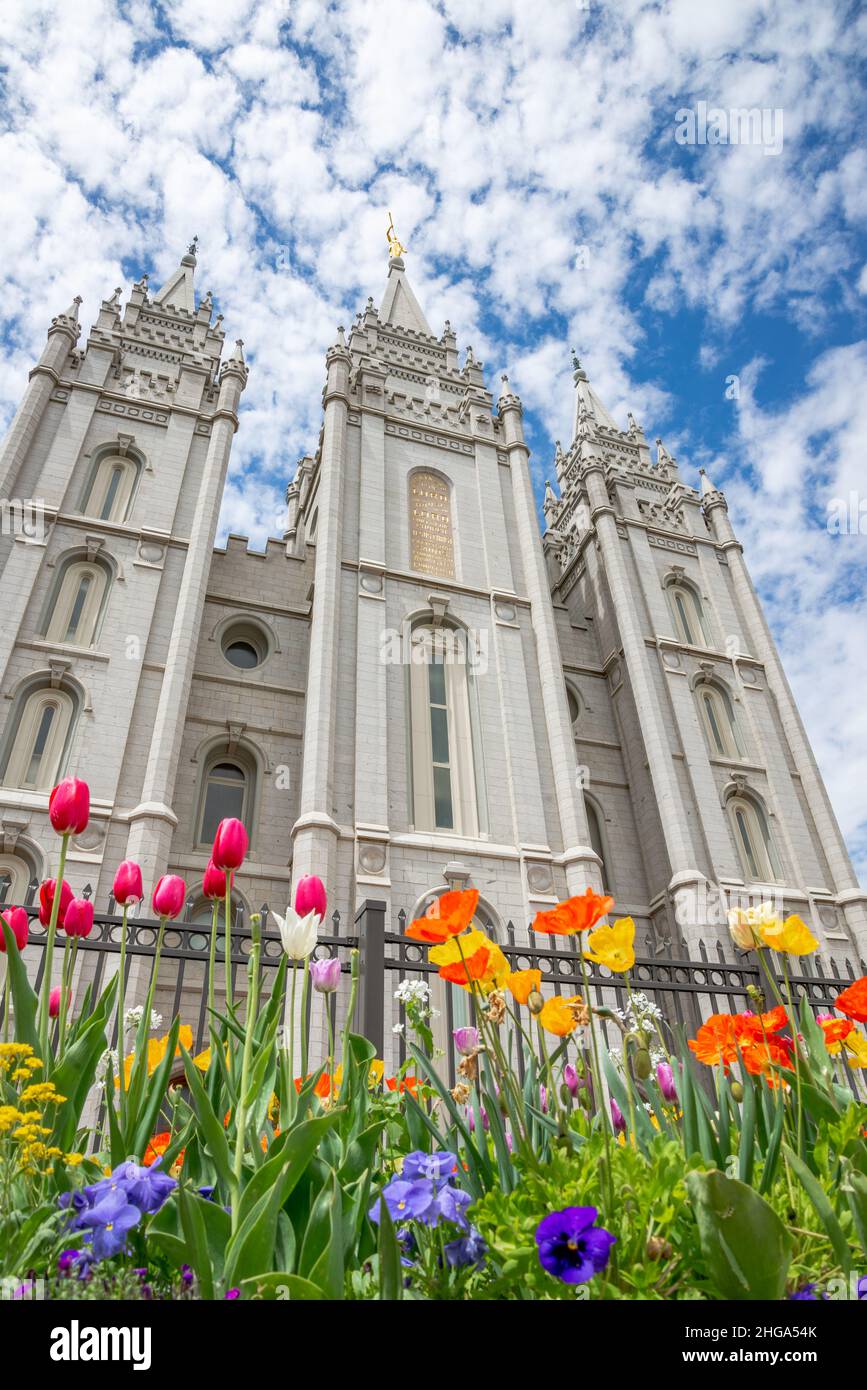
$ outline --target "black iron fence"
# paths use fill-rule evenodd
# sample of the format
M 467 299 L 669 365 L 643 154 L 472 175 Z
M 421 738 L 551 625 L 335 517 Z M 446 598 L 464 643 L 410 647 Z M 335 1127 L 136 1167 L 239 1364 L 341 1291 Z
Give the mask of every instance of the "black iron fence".
M 598 1006 L 626 1013 L 640 994 L 661 1011 L 661 1027 L 673 1044 L 681 1027 L 691 1036 L 710 1013 L 734 1012 L 753 1007 L 748 990 L 757 986 L 767 998 L 767 985 L 754 952 L 730 958 L 719 941 L 709 950 L 700 942 L 697 960 L 679 955 L 677 946 L 668 954 L 637 957 L 627 986 L 623 978 L 589 963 L 586 967 L 592 1001 Z M 344 930 L 340 912 L 333 912 L 316 946 L 315 958 L 339 957 L 344 974 L 349 972 L 352 948 L 360 950 L 360 1006 L 355 1025 L 395 1067 L 407 1061 L 406 1005 L 395 995 L 403 981 L 431 981 L 438 974 L 425 946 L 405 936 L 406 914 L 400 910 L 390 931 L 385 902 L 368 900 L 356 912 L 350 933 Z M 207 985 L 211 922 L 194 919 L 191 901 L 184 919 L 168 923 L 163 942 L 159 998 L 193 1028 L 195 1050 L 201 1050 L 208 1036 Z M 540 969 L 543 992 L 570 995 L 580 992 L 582 980 L 577 938 L 543 938 L 521 945 L 510 921 L 501 947 L 513 970 Z M 801 958 L 789 982 L 796 997 L 805 996 L 816 1013 L 832 1012 L 836 996 L 845 985 L 867 971 L 862 959 L 825 960 L 813 955 Z M 119 961 L 123 917 L 115 913 L 95 914 L 92 934 L 78 941 L 76 976 L 97 994 Z M 144 999 L 144 990 L 128 990 L 133 971 L 143 965 L 145 982 L 155 951 L 159 922 L 129 915 L 127 925 L 127 1001 L 131 1007 Z M 243 995 L 252 937 L 248 921 L 240 909 L 234 912 L 229 933 L 229 961 L 233 996 Z M 266 904 L 262 905 L 262 988 L 266 991 L 282 956 L 281 938 Z M 39 922 L 36 906 L 29 905 L 31 936 L 24 956 L 37 991 L 42 979 L 46 930 Z M 441 1035 L 450 1040 L 452 1028 L 465 1021 L 466 992 L 447 986 L 432 1001 L 443 1009 Z M 222 907 L 218 915 L 216 952 L 219 984 L 224 983 L 225 933 Z M 601 1021 L 607 1047 L 620 1046 L 620 1031 L 614 1022 Z M 331 996 L 332 1022 L 336 1027 L 349 990 Z M 453 1049 L 446 1046 L 447 1066 L 454 1081 Z M 308 1025 L 313 1000 L 307 995 Z M 0 1018 L 5 1003 L 0 995 Z

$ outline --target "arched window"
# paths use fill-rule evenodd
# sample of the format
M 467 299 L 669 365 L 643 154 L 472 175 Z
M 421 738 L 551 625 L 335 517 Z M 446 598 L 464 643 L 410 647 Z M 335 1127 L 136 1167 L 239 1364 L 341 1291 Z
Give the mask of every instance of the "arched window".
M 727 691 L 711 682 L 703 682 L 697 688 L 697 697 L 706 733 L 712 754 L 722 757 L 740 758 L 745 756 L 732 703 Z
M 107 456 L 98 460 L 91 476 L 81 510 L 87 515 L 106 521 L 123 522 L 127 517 L 138 474 L 138 468 L 135 460 L 129 457 Z
M 592 801 L 585 797 L 585 803 L 591 847 L 598 856 L 601 862 L 602 887 L 604 892 L 609 892 L 611 887 L 607 872 L 600 818 L 598 810 Z
M 411 726 L 411 755 L 414 819 L 416 829 L 451 831 L 470 837 L 478 837 L 480 796 L 476 778 L 481 774 L 474 757 L 473 720 L 471 681 L 466 640 L 462 631 L 446 627 L 435 630 L 424 626 L 413 629 L 411 644 L 410 683 Z
M 574 732 L 576 730 L 581 713 L 581 706 L 579 698 L 571 686 L 567 684 L 566 689 L 570 721 Z
M 200 808 L 198 841 L 203 844 L 211 844 L 221 819 L 236 818 L 243 821 L 249 832 L 249 813 L 252 808 L 251 784 L 252 778 L 249 769 L 242 760 L 221 753 L 212 759 L 208 765 L 203 782 Z
M 72 560 L 63 567 L 49 611 L 44 631 L 45 638 L 50 641 L 74 644 L 78 646 L 90 646 L 94 643 L 109 583 L 109 572 L 102 564 L 81 560 Z
M 727 807 L 745 880 L 757 882 L 768 882 L 778 879 L 780 875 L 779 861 L 773 841 L 765 812 L 758 802 L 749 797 L 739 795 L 730 798 Z
M 3 785 L 38 791 L 49 790 L 58 779 L 75 712 L 75 703 L 69 693 L 61 689 L 38 688 L 25 697 L 15 723 L 11 746 L 8 752 L 3 779 Z
M 701 599 L 698 593 L 691 585 L 681 582 L 675 582 L 667 586 L 668 598 L 677 634 L 680 640 L 688 645 L 697 646 L 708 646 L 707 627 Z
M 35 883 L 35 876 L 32 866 L 17 854 L 0 854 L 0 907 L 11 905 L 24 905 L 31 902 L 36 888 L 30 885 Z

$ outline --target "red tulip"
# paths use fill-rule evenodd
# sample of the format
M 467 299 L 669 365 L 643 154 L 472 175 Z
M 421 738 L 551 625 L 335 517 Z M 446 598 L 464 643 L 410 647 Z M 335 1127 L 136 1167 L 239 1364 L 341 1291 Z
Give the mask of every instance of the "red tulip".
M 52 826 L 59 833 L 81 834 L 88 825 L 90 806 L 90 794 L 88 785 L 83 781 L 73 777 L 64 779 L 54 787 L 49 798 L 49 815 Z
M 49 1000 L 49 1017 L 54 1018 L 58 1017 L 60 1010 L 61 994 L 61 990 L 60 986 L 56 986 L 50 991 Z M 69 988 L 67 996 L 67 1007 L 71 1001 L 72 992 Z
M 121 906 L 127 906 L 131 903 L 141 901 L 143 894 L 142 872 L 138 864 L 130 860 L 124 860 L 118 867 L 114 878 L 113 889 L 113 895 L 117 904 Z
M 212 900 L 216 899 L 224 900 L 226 891 L 226 877 L 225 872 L 217 868 L 213 861 L 209 859 L 203 878 L 203 895 L 207 898 Z M 234 878 L 234 873 L 230 873 L 230 891 Z
M 41 884 L 39 890 L 39 920 L 42 925 L 47 927 L 50 922 L 56 885 L 56 880 L 48 879 Z M 58 924 L 61 928 L 64 923 L 65 913 L 73 897 L 72 889 L 67 882 L 63 881 L 61 885 Z
M 92 901 L 82 898 L 72 898 L 67 906 L 63 922 L 63 928 L 68 936 L 84 938 L 89 935 L 93 927 L 94 907 Z
M 300 916 L 306 916 L 310 911 L 314 911 L 323 920 L 325 916 L 327 901 L 326 890 L 320 878 L 314 875 L 304 875 L 299 879 L 295 894 L 295 911 Z
M 221 821 L 217 829 L 213 845 L 211 858 L 214 865 L 218 870 L 235 870 L 241 867 L 248 848 L 248 838 L 247 833 L 241 821 L 235 818 L 228 818 Z
M 159 916 L 174 919 L 182 912 L 186 899 L 187 890 L 183 879 L 175 875 L 164 875 L 158 881 L 153 893 L 152 903 L 154 912 Z
M 27 946 L 29 931 L 29 915 L 23 907 L 12 907 L 1 914 L 4 922 L 8 925 L 14 935 L 19 952 Z M 6 942 L 5 935 L 0 929 L 0 952 L 6 953 Z

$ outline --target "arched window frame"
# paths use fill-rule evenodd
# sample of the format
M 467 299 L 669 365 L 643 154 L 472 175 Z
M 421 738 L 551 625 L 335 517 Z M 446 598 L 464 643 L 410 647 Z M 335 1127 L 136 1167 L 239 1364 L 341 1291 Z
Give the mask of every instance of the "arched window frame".
M 10 723 L 3 755 L 2 785 L 36 791 L 49 791 L 62 775 L 79 711 L 79 702 L 75 693 L 62 686 L 45 685 L 40 682 L 24 688 L 19 695 Z M 46 720 L 46 713 L 51 708 L 54 712 L 52 719 Z
M 90 559 L 81 553 L 65 557 L 58 569 L 58 573 L 40 627 L 44 639 L 60 645 L 68 644 L 78 647 L 93 647 L 98 637 L 105 611 L 114 574 L 110 565 L 99 558 Z M 92 581 L 82 604 L 79 599 L 82 581 L 88 575 Z M 76 629 L 70 634 L 70 624 L 73 618 L 77 618 Z
M 477 687 L 470 660 L 468 632 L 460 625 L 451 623 L 434 626 L 429 614 L 415 620 L 409 627 L 408 696 L 408 751 L 413 825 L 416 829 L 477 839 L 487 833 L 486 797 Z M 447 769 L 452 824 L 437 824 L 437 786 L 444 787 L 443 769 Z M 447 759 L 436 757 L 435 736 L 440 740 L 444 721 L 448 738 Z M 463 659 L 435 661 L 437 651 L 445 655 L 449 647 L 463 652 Z M 433 665 L 442 670 L 443 678 L 437 689 L 430 671 Z
M 34 899 L 40 875 L 36 871 L 35 867 L 29 856 L 20 850 L 16 844 L 15 851 L 0 854 L 0 908 L 30 904 Z
M 567 681 L 566 683 L 567 703 L 571 726 L 573 734 L 577 734 L 579 724 L 583 710 L 583 704 L 582 697 L 572 684 Z
M 765 808 L 757 797 L 741 791 L 730 796 L 727 801 L 726 808 L 745 882 L 759 883 L 780 881 L 782 876 L 780 861 Z
M 708 621 L 702 596 L 693 583 L 679 574 L 665 576 L 665 586 L 670 612 L 678 640 L 688 646 L 708 648 L 710 644 Z
M 607 851 L 607 835 L 605 829 L 605 818 L 601 807 L 598 802 L 584 791 L 584 800 L 588 823 L 588 828 L 591 846 L 601 861 L 602 888 L 605 893 L 613 894 L 613 887 L 609 867 L 612 861 Z
M 195 819 L 195 845 L 200 848 L 210 848 L 219 818 L 211 829 L 206 829 L 205 817 L 208 806 L 208 793 L 212 776 L 216 768 L 222 764 L 231 765 L 243 774 L 243 783 L 239 809 L 227 810 L 226 814 L 236 816 L 244 822 L 251 844 L 253 840 L 256 817 L 259 770 L 257 760 L 245 746 L 237 745 L 229 750 L 223 740 L 209 750 L 203 763 L 196 804 Z
M 128 519 L 138 486 L 143 460 L 131 450 L 121 453 L 118 446 L 114 445 L 101 450 L 94 461 L 82 495 L 80 510 L 83 514 L 98 520 L 119 524 L 125 523 Z
M 695 696 L 698 701 L 700 715 L 711 756 L 726 759 L 743 759 L 745 755 L 743 739 L 732 699 L 727 688 L 713 680 L 702 680 L 695 685 Z

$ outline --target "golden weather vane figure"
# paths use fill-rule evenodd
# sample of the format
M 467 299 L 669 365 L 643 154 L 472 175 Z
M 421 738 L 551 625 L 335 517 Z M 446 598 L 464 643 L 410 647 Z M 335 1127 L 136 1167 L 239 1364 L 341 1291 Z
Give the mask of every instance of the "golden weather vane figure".
M 389 249 L 390 258 L 394 259 L 399 258 L 405 253 L 407 249 L 399 240 L 396 233 L 391 212 L 389 210 L 389 224 L 386 233 Z

